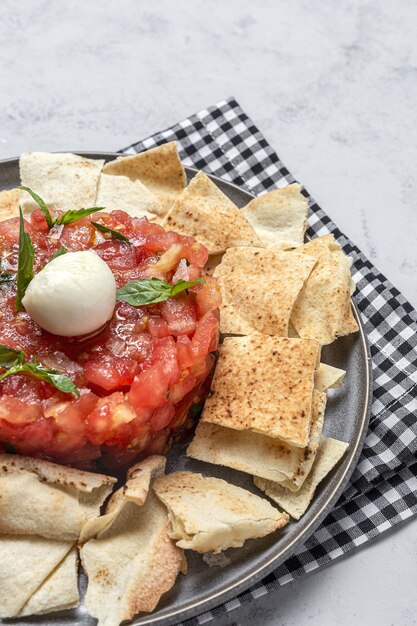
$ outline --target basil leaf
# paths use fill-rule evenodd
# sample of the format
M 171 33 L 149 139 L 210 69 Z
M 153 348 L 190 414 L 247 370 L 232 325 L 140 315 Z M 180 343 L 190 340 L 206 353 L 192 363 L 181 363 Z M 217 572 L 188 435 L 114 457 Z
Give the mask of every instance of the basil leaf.
M 24 354 L 21 350 L 16 350 L 2 344 L 0 344 L 0 368 L 8 368 L 19 363 L 24 363 Z
M 92 221 L 91 224 L 93 224 L 100 232 L 105 233 L 110 233 L 113 238 L 130 243 L 129 239 L 119 232 L 108 227 L 102 224 L 95 222 Z
M 6 272 L 1 272 L 0 275 L 0 285 L 13 281 L 14 277 L 15 279 L 15 274 Z
M 40 380 L 47 382 L 59 390 L 65 393 L 73 393 L 80 398 L 80 392 L 69 377 L 53 369 L 46 368 L 39 364 L 35 360 L 32 362 L 21 363 L 11 366 L 5 373 L 0 376 L 0 381 L 12 375 L 19 374 L 26 374 Z
M 63 246 L 61 245 L 59 249 L 54 252 L 56 253 L 54 253 L 49 261 L 50 262 L 55 259 L 67 253 L 67 249 Z
M 191 287 L 205 282 L 202 278 L 197 279 L 193 281 L 189 281 L 179 280 L 176 284 L 171 285 L 161 279 L 155 278 L 149 279 L 141 279 L 127 283 L 125 286 L 117 290 L 116 295 L 117 300 L 126 302 L 134 306 L 140 306 L 152 304 L 164 301 Z
M 104 207 L 94 207 L 90 208 L 84 208 L 76 210 L 69 210 L 63 214 L 54 222 L 58 225 L 66 225 L 71 224 L 87 216 L 96 212 L 104 210 Z
M 19 249 L 18 256 L 17 286 L 16 303 L 16 310 L 24 310 L 22 303 L 23 298 L 28 285 L 34 277 L 34 271 L 33 266 L 35 251 L 31 240 L 29 234 L 25 232 L 24 225 L 24 221 L 21 209 L 19 209 L 20 215 Z
M 34 192 L 28 187 L 22 186 L 18 186 L 17 188 L 25 191 L 29 193 L 38 205 L 45 217 L 49 228 L 53 228 L 52 227 L 55 223 L 50 212 L 42 198 Z

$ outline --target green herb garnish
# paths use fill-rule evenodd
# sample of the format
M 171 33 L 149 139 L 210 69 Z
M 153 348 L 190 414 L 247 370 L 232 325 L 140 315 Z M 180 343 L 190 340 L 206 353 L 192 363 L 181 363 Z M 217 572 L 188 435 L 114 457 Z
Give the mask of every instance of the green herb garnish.
M 64 393 L 73 393 L 79 397 L 80 393 L 78 389 L 69 377 L 54 369 L 46 368 L 38 362 L 35 356 L 31 362 L 26 362 L 23 352 L 9 348 L 0 343 L 0 367 L 7 370 L 0 377 L 0 381 L 12 375 L 19 374 L 26 374 L 30 376 L 47 382 Z
M 126 302 L 134 306 L 139 306 L 152 304 L 164 301 L 193 286 L 204 283 L 204 279 L 200 278 L 192 281 L 188 281 L 180 280 L 172 286 L 162 279 L 154 278 L 150 279 L 141 279 L 129 282 L 123 287 L 117 290 L 116 295 L 117 300 Z
M 82 218 L 98 211 L 104 210 L 104 207 L 100 207 L 84 208 L 76 210 L 69 210 L 57 218 L 52 216 L 43 199 L 29 188 L 24 186 L 17 187 L 29 193 L 38 205 L 45 217 L 49 228 L 51 228 L 55 225 L 67 225 L 75 222 Z
M 54 253 L 49 261 L 50 262 L 55 259 L 67 253 L 67 249 L 63 246 L 61 245 L 59 249 L 54 252 L 56 253 Z
M 29 193 L 38 205 L 45 217 L 49 228 L 52 228 L 55 223 L 55 221 L 52 216 L 43 199 L 28 187 L 24 186 L 18 186 L 17 188 L 25 191 Z
M 1 270 L 1 262 L 0 265 L 0 286 L 3 284 L 10 282 L 15 279 L 16 275 L 13 273 L 8 272 L 4 271 Z
M 16 305 L 16 310 L 25 310 L 22 304 L 22 300 L 25 294 L 27 288 L 34 276 L 34 268 L 33 268 L 35 252 L 32 242 L 29 235 L 24 228 L 24 221 L 21 209 L 19 207 L 20 217 L 19 246 L 18 259 L 17 284 Z
M 66 225 L 71 224 L 87 216 L 96 212 L 104 210 L 104 207 L 94 207 L 90 208 L 84 208 L 76 210 L 69 210 L 63 214 L 54 222 L 58 225 Z
M 2 344 L 0 344 L 0 368 L 8 368 L 13 366 L 19 363 L 24 363 L 24 354 L 21 350 L 16 350 Z
M 102 224 L 95 222 L 91 222 L 100 232 L 105 233 L 111 234 L 112 237 L 116 239 L 130 243 L 129 239 L 119 232 L 108 227 Z

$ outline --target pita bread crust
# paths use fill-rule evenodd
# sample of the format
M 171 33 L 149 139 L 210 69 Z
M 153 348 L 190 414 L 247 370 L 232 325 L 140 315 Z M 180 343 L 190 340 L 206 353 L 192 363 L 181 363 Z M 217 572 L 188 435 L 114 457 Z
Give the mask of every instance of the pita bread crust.
M 231 547 L 239 547 L 249 538 L 262 537 L 286 525 L 288 517 L 270 505 L 268 501 L 257 496 L 239 487 L 232 485 L 221 479 L 205 477 L 191 472 L 176 472 L 155 480 L 154 492 L 168 508 L 171 525 L 170 536 L 177 541 L 177 545 L 185 549 L 191 549 L 201 553 L 208 552 L 216 553 Z
M 220 329 L 221 333 L 250 334 L 258 332 L 265 334 L 287 337 L 289 321 L 294 304 L 315 263 L 314 259 L 306 255 L 289 252 L 246 247 L 246 248 L 229 248 L 224 255 L 221 264 L 214 270 L 214 277 L 218 278 L 222 293 L 222 302 L 220 318 Z
M 62 541 L 53 541 L 40 537 L 26 536 L 22 535 L 16 536 L 7 534 L 0 536 L 0 617 L 5 618 L 16 617 L 26 604 L 66 556 L 73 547 L 73 543 Z
M 300 337 L 312 338 L 324 345 L 331 343 L 337 338 L 357 331 L 358 326 L 353 315 L 350 296 L 351 292 L 351 279 L 350 270 L 351 260 L 345 256 L 331 234 L 326 236 L 313 239 L 297 251 L 313 257 L 317 260 L 316 264 L 299 295 L 292 312 L 291 321 Z
M 300 490 L 296 492 L 292 492 L 281 485 L 263 479 L 255 477 L 254 482 L 257 487 L 266 493 L 265 494 L 290 514 L 293 518 L 298 520 L 305 512 L 314 496 L 315 491 L 318 485 L 336 465 L 342 457 L 348 447 L 348 444 L 331 438 L 327 438 L 322 440 L 319 447 L 316 458 L 311 471 Z
M 31 615 L 37 615 L 66 610 L 79 606 L 80 598 L 78 588 L 78 554 L 77 547 L 74 546 L 25 604 L 19 613 L 18 617 L 23 617 Z
M 170 142 L 135 155 L 126 157 L 122 156 L 106 164 L 102 170 L 107 174 L 127 176 L 132 181 L 140 180 L 145 185 L 158 201 L 160 206 L 157 214 L 162 217 L 167 213 L 178 196 L 186 186 L 186 175 L 178 154 L 176 142 Z
M 346 375 L 346 371 L 329 365 L 321 362 L 318 368 L 315 373 L 315 389 L 318 391 L 326 391 L 330 388 L 337 388 L 341 386 Z
M 19 209 L 20 189 L 12 189 L 10 190 L 6 190 L 0 191 L 0 222 L 8 219 L 14 218 L 19 216 Z
M 132 217 L 140 218 L 145 217 L 151 220 L 160 214 L 162 209 L 159 203 L 153 195 L 140 180 L 131 181 L 128 177 L 122 176 L 114 176 L 109 174 L 101 173 L 99 179 L 95 205 L 104 207 L 106 211 L 123 210 Z
M 85 523 L 91 518 L 97 516 L 101 505 L 112 490 L 112 486 L 116 482 L 114 478 L 64 467 L 43 460 L 11 455 L 0 455 L 0 533 L 13 534 L 40 535 L 49 538 L 70 541 L 77 540 Z
M 300 184 L 294 183 L 285 187 L 277 189 L 253 199 L 241 210 L 261 239 L 268 248 L 289 249 L 303 245 L 307 223 L 308 201 L 301 193 Z
M 136 613 L 153 611 L 161 596 L 172 587 L 183 564 L 183 553 L 168 536 L 168 521 L 165 509 L 156 497 L 150 487 L 153 480 L 162 474 L 166 461 L 164 457 L 152 456 L 130 469 L 126 485 L 116 492 L 106 508 L 106 522 L 98 531 L 95 539 L 90 539 L 81 549 L 82 562 L 89 580 L 85 601 L 86 606 L 91 615 L 98 618 L 100 626 L 117 626 L 121 621 L 132 618 Z
M 309 472 L 317 451 L 323 426 L 326 395 L 315 392 L 313 404 L 313 417 L 309 443 L 307 448 L 297 448 L 286 444 L 280 440 L 247 430 L 239 431 L 234 430 L 206 422 L 200 422 L 197 427 L 195 435 L 187 450 L 187 455 L 202 461 L 225 466 L 283 484 L 291 485 L 291 489 L 298 489 Z
M 210 179 L 204 172 L 199 171 L 191 181 L 188 186 L 178 198 L 161 224 L 166 230 L 173 230 L 185 235 L 194 237 L 207 248 L 210 255 L 222 254 L 228 247 L 243 246 L 253 246 L 264 247 L 262 242 L 242 213 L 236 206 Z
M 72 209 L 78 209 L 94 206 L 99 176 L 105 160 L 90 159 L 69 153 L 30 152 L 21 154 L 19 162 L 21 183 L 36 192 L 45 202 L 49 209 L 66 211 Z M 21 191 L 21 203 L 26 213 L 30 213 L 38 206 L 27 192 Z
M 319 353 L 319 346 L 315 341 L 307 339 L 294 339 L 257 335 L 242 337 L 226 337 L 221 347 L 210 393 L 206 401 L 201 420 L 238 430 L 250 429 L 256 432 L 278 438 L 295 447 L 305 447 L 308 442 L 312 411 L 313 385 L 313 377 Z

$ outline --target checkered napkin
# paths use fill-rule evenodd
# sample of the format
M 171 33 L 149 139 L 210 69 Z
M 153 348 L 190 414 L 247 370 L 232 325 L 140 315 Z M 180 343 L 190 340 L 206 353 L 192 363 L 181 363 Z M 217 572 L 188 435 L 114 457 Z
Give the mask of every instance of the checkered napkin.
M 374 538 L 417 512 L 417 313 L 401 294 L 338 229 L 305 190 L 310 202 L 308 235 L 313 236 L 333 233 L 347 255 L 353 257 L 352 274 L 358 288 L 354 297 L 359 308 L 370 345 L 374 383 L 371 419 L 362 454 L 346 490 L 332 511 L 317 530 L 295 554 L 258 584 L 228 603 L 186 622 L 187 626 L 202 624 L 329 562 Z M 123 150 L 125 154 L 133 154 L 176 139 L 184 163 L 223 178 L 257 195 L 292 182 L 293 178 L 263 136 L 233 98 L 202 111 L 168 129 Z

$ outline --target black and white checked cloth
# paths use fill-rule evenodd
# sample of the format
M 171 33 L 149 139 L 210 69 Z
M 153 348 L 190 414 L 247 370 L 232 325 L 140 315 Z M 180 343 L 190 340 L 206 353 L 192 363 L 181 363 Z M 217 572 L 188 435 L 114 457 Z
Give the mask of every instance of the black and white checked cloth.
M 216 616 L 229 611 L 335 559 L 417 513 L 417 313 L 401 294 L 339 230 L 306 191 L 310 203 L 309 236 L 333 233 L 345 252 L 353 258 L 352 273 L 358 288 L 354 297 L 360 310 L 370 345 L 374 382 L 371 422 L 361 457 L 347 488 L 333 510 L 300 550 L 261 582 L 233 600 L 185 623 L 190 626 L 206 623 Z M 176 139 L 184 163 L 223 178 L 257 195 L 292 182 L 293 178 L 260 132 L 233 98 L 202 111 L 166 130 L 137 143 L 122 151 L 126 154 L 133 154 Z

